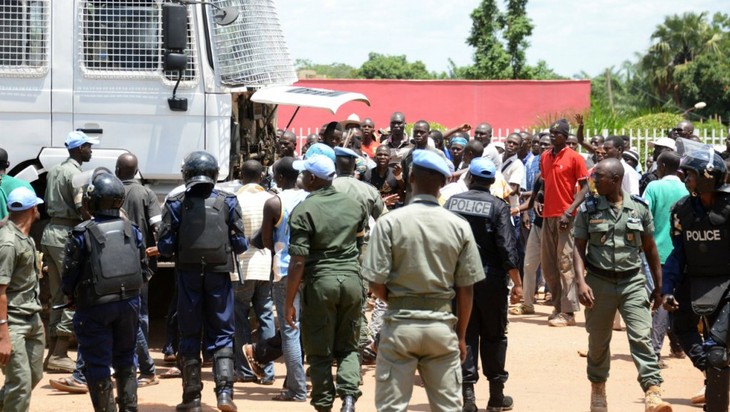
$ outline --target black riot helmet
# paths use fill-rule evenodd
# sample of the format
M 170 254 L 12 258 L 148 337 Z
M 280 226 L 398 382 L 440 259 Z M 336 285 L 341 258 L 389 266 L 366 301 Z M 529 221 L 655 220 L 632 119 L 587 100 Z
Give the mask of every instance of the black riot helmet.
M 680 162 L 680 170 L 694 170 L 697 175 L 697 186 L 696 191 L 699 193 L 715 191 L 724 185 L 727 168 L 723 160 L 718 154 L 711 150 L 696 150 L 683 155 Z
M 84 201 L 90 214 L 102 213 L 107 215 L 118 216 L 125 197 L 125 191 L 123 183 L 113 174 L 106 169 L 97 169 L 94 172 L 84 193 Z
M 211 191 L 217 180 L 218 174 L 218 163 L 215 157 L 209 153 L 204 151 L 196 151 L 187 155 L 184 160 L 181 171 L 187 189 L 199 184 L 203 184 L 210 187 Z

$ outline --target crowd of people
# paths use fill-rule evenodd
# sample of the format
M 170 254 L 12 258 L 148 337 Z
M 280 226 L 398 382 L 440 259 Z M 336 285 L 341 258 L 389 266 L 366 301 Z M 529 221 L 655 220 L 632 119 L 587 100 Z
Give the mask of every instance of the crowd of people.
M 275 383 L 273 361 L 283 357 L 287 374 L 276 402 L 309 402 L 318 411 L 332 411 L 338 398 L 341 412 L 354 412 L 361 390 L 363 365 L 376 364 L 375 411 L 405 411 L 408 406 L 417 369 L 426 390 L 431 410 L 477 412 L 475 388 L 480 367 L 489 384 L 488 412 L 511 411 L 516 400 L 505 393 L 508 316 L 534 315 L 539 290 L 553 309 L 545 324 L 555 328 L 576 326 L 576 313 L 584 307 L 588 336 L 587 377 L 591 384 L 591 412 L 608 411 L 606 385 L 610 367 L 609 344 L 614 330 L 625 330 L 648 412 L 669 412 L 673 407 L 661 398 L 661 350 L 668 335 L 673 356 L 686 357 L 705 375 L 706 385 L 692 400 L 710 411 L 727 411 L 730 374 L 727 345 L 730 320 L 730 262 L 725 257 L 730 246 L 730 189 L 726 185 L 730 140 L 722 150 L 698 143 L 690 121 L 683 121 L 665 137 L 650 143 L 652 153 L 644 166 L 627 136 L 583 136 L 583 116 L 575 116 L 575 135 L 568 120 L 562 118 L 540 133 L 516 132 L 496 143 L 489 123 L 463 124 L 441 133 L 420 119 L 407 134 L 405 114 L 394 112 L 386 129 L 353 115 L 344 121 L 327 123 L 297 151 L 297 135 L 281 129 L 277 134 L 277 161 L 268 167 L 253 159 L 244 162 L 235 181 L 218 183 L 218 159 L 204 151 L 189 153 L 183 161 L 182 184 L 159 203 L 155 194 L 137 180 L 137 157 L 130 152 L 119 156 L 114 172 L 104 168 L 82 171 L 98 141 L 79 131 L 67 136 L 68 159 L 48 172 L 45 197 L 38 197 L 30 184 L 7 175 L 8 153 L 0 149 L 0 362 L 6 381 L 0 392 L 0 411 L 28 411 L 31 392 L 45 372 L 69 374 L 49 381 L 55 390 L 89 394 L 95 411 L 138 411 L 137 388 L 157 384 L 161 377 L 182 377 L 182 395 L 176 411 L 201 411 L 202 365 L 211 362 L 218 410 L 237 411 L 232 389 L 236 382 Z M 149 352 L 148 282 L 160 257 L 175 262 L 175 293 L 169 308 L 164 360 L 177 366 L 160 377 Z M 49 278 L 51 310 L 47 338 L 41 318 L 40 273 Z M 29 233 L 43 204 L 50 220 L 44 229 L 39 251 Z M 67 353 L 74 335 L 79 346 L 76 360 Z

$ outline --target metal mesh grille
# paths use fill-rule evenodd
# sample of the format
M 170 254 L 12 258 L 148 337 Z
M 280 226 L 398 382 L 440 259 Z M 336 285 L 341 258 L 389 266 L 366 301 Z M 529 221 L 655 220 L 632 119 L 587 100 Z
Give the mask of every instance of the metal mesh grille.
M 80 9 L 82 33 L 80 47 L 82 66 L 87 77 L 119 77 L 156 78 L 163 75 L 161 58 L 162 52 L 161 7 L 156 0 L 131 0 L 117 1 L 86 1 Z M 189 63 L 183 77 L 183 81 L 191 81 L 196 79 L 196 60 L 193 48 L 193 36 L 188 19 L 188 47 L 186 51 L 189 57 Z M 178 75 L 171 73 L 163 73 L 168 80 L 176 80 Z
M 38 76 L 47 72 L 48 66 L 48 30 L 49 0 L 0 0 L 0 74 L 19 76 Z
M 239 8 L 240 14 L 235 22 L 227 26 L 222 26 L 215 24 L 212 17 L 214 10 L 210 10 L 210 27 L 214 28 L 214 46 L 216 61 L 216 68 L 221 78 L 222 83 L 231 86 L 247 86 L 251 87 L 294 83 L 297 79 L 280 24 L 277 12 L 273 0 L 215 0 L 215 4 L 220 7 L 235 6 Z

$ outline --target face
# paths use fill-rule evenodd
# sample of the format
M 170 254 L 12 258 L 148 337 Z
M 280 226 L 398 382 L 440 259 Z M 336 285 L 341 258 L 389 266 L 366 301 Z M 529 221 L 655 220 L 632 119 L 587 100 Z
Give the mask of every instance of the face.
M 313 188 L 313 185 L 315 177 L 309 172 L 305 170 L 301 172 L 301 180 L 303 188 L 306 191 L 311 192 Z
M 533 154 L 533 155 L 537 155 L 541 152 L 540 143 L 540 138 L 538 137 L 534 137 L 531 142 L 531 147 L 530 149 Z M 549 146 L 549 142 L 548 140 L 548 144 Z
M 698 177 L 696 171 L 689 169 L 681 169 L 678 175 L 684 182 L 685 186 L 689 193 L 697 193 L 697 183 Z
M 434 145 L 438 148 L 443 148 L 443 136 L 439 134 L 434 133 L 434 131 L 430 132 L 429 137 L 434 141 Z
M 391 134 L 398 136 L 402 136 L 404 131 L 405 125 L 405 118 L 400 115 L 395 115 L 391 117 L 390 126 Z
M 462 155 L 463 150 L 463 146 L 462 146 L 458 144 L 452 144 L 450 148 L 450 152 L 452 156 L 452 158 L 460 158 Z
M 351 133 L 351 137 L 349 142 L 348 144 L 348 148 L 360 148 L 362 144 L 363 136 L 363 132 L 359 129 L 350 129 L 352 130 L 348 132 Z
M 485 147 L 491 142 L 492 134 L 492 129 L 484 125 L 479 125 L 474 131 L 474 138 L 482 143 Z
M 579 143 L 578 142 L 577 137 L 573 136 L 569 136 L 566 140 L 566 145 L 571 149 L 575 151 L 577 148 Z
M 726 150 L 730 151 L 730 133 L 729 133 L 726 138 Z
M 296 147 L 296 140 L 288 136 L 283 136 L 278 139 L 277 146 L 278 152 L 280 157 L 290 157 L 294 155 L 294 151 Z
M 624 154 L 623 157 L 624 161 L 628 164 L 633 168 L 636 168 L 639 162 L 632 157 L 627 154 Z
M 379 149 L 377 150 L 375 155 L 376 159 L 376 164 L 381 165 L 388 165 L 390 161 L 390 153 L 386 146 L 379 146 Z
M 514 135 L 514 134 L 509 136 L 505 142 L 505 151 L 508 156 L 514 155 L 517 151 L 521 145 L 520 135 Z
M 590 143 L 594 149 L 596 149 L 601 146 L 603 145 L 603 139 L 599 137 L 593 137 L 590 142 Z
M 420 146 L 424 145 L 427 141 L 428 136 L 429 132 L 429 128 L 427 124 L 423 123 L 416 123 L 413 128 L 413 138 L 416 145 Z
M 340 145 L 342 141 L 342 135 L 343 137 L 342 131 L 338 130 L 334 130 L 331 135 L 327 138 L 325 139 L 324 143 L 333 148 Z
M 616 177 L 604 169 L 602 165 L 598 164 L 593 170 L 590 177 L 594 182 L 597 193 L 601 195 L 606 195 L 613 192 L 615 188 L 616 182 Z
M 374 124 L 371 119 L 367 118 L 362 122 L 361 129 L 364 137 L 372 137 L 375 128 Z
M 87 143 L 86 143 L 79 147 L 79 151 L 81 154 L 83 162 L 87 162 L 91 159 L 92 155 L 92 151 L 91 144 Z
M 550 148 L 551 144 L 551 138 L 548 136 L 544 136 L 539 139 L 539 146 L 541 151 L 544 151 Z
M 599 147 L 595 149 L 594 156 L 596 164 L 597 163 L 606 158 L 606 151 L 605 151 L 603 146 L 599 146 Z
M 655 146 L 652 154 L 652 158 L 655 162 L 658 159 L 659 155 L 665 151 L 670 150 L 669 148 L 662 146 Z
M 565 146 L 567 137 L 561 133 L 557 133 L 551 132 L 550 135 L 551 144 L 557 147 L 561 147 Z
M 621 155 L 622 155 L 621 151 L 617 149 L 614 145 L 612 141 L 606 141 L 608 142 L 604 142 L 603 147 L 606 154 L 605 155 L 606 157 L 611 158 L 621 159 Z

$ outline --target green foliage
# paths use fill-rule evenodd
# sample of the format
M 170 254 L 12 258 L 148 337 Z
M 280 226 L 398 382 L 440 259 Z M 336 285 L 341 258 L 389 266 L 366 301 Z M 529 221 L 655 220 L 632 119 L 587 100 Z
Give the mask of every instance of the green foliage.
M 468 68 L 466 72 L 466 77 L 472 79 L 507 79 L 512 77 L 510 62 L 510 57 L 501 42 L 499 36 L 503 26 L 500 12 L 495 0 L 482 0 L 479 6 L 471 12 L 472 24 L 471 31 L 466 43 L 475 48 L 474 59 L 474 65 Z
M 319 64 L 313 64 L 310 60 L 302 59 L 296 59 L 294 65 L 297 70 L 314 70 L 318 75 L 322 75 L 328 78 L 339 79 L 351 79 L 356 77 L 356 68 L 343 63 Z
M 357 77 L 368 79 L 430 79 L 435 78 L 433 74 L 428 72 L 425 65 L 422 61 L 408 62 L 405 55 L 392 56 L 371 52 L 367 61 L 356 71 Z
M 534 26 L 527 15 L 526 10 L 527 0 L 508 0 L 507 5 L 507 12 L 502 18 L 502 25 L 504 29 L 505 48 L 509 58 L 511 69 L 513 79 L 517 79 L 528 78 L 525 72 L 527 68 L 526 63 L 525 51 L 530 45 L 526 38 L 531 36 Z
M 721 59 L 708 55 L 702 55 L 687 64 L 684 70 L 674 74 L 679 92 L 681 107 L 693 107 L 696 102 L 703 101 L 707 103 L 707 108 L 701 109 L 700 113 L 711 113 L 719 115 L 726 119 L 730 118 L 730 64 L 727 59 Z
M 525 66 L 522 79 L 539 80 L 559 80 L 566 79 L 566 77 L 560 75 L 550 68 L 544 60 L 539 60 L 537 65 L 533 66 L 529 65 Z
M 437 130 L 443 132 L 447 130 L 448 130 L 447 127 L 439 123 L 435 122 L 429 122 L 430 128 L 430 130 Z M 415 123 L 406 123 L 404 130 L 405 135 L 407 136 L 411 136 L 412 134 L 412 130 Z
M 643 130 L 648 129 L 667 130 L 675 127 L 683 119 L 682 115 L 674 113 L 655 113 L 635 118 L 626 123 L 625 128 L 628 129 L 638 129 Z

